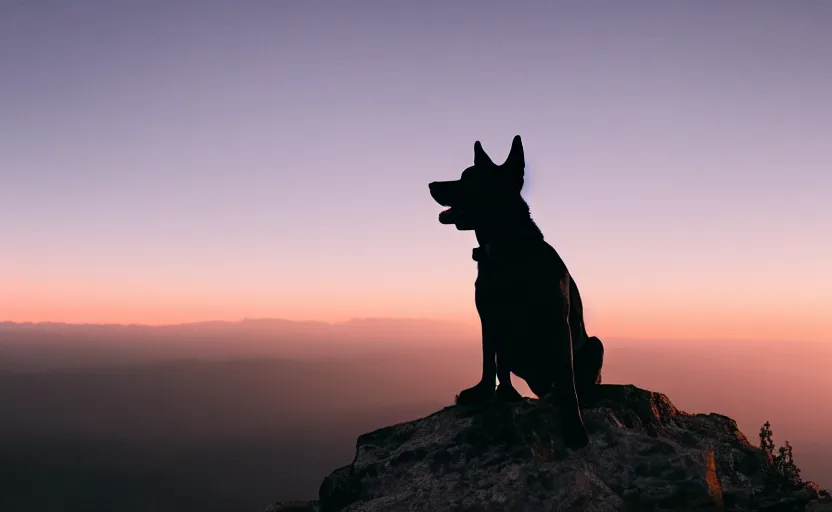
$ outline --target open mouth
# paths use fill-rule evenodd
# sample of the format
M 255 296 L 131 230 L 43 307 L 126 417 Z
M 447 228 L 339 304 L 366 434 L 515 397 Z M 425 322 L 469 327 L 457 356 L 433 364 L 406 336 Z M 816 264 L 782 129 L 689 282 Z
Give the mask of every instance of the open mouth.
M 452 207 L 445 210 L 439 214 L 439 220 L 441 224 L 450 225 L 455 225 L 460 230 L 468 230 L 475 229 L 473 219 L 468 210 L 464 210 L 458 207 Z
M 439 221 L 443 224 L 454 224 L 458 219 L 460 213 L 459 209 L 452 206 L 457 202 L 456 200 L 459 196 L 459 181 L 452 181 L 448 182 L 436 182 L 430 183 L 430 193 L 434 200 L 442 206 L 448 208 L 439 214 Z
M 456 225 L 458 229 L 469 229 L 470 219 L 467 210 L 459 206 L 465 202 L 461 200 L 464 196 L 460 181 L 439 182 L 434 182 L 430 183 L 430 191 L 431 195 L 435 201 L 446 209 L 439 214 L 438 219 L 441 224 L 450 225 Z

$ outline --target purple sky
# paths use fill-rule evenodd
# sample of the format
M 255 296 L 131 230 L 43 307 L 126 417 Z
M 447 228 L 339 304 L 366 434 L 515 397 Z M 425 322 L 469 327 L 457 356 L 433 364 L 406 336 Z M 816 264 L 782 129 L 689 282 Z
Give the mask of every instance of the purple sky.
M 478 139 L 497 162 L 506 157 L 513 134 L 523 136 L 528 166 L 525 195 L 536 221 L 570 267 L 586 299 L 590 323 L 609 335 L 754 336 L 765 334 L 815 338 L 832 332 L 832 101 L 832 3 L 819 1 L 575 2 L 166 2 L 5 0 L 0 15 L 0 320 L 159 322 L 252 316 L 334 319 L 356 316 L 416 316 L 473 318 L 474 236 L 439 224 L 427 182 L 452 178 L 472 162 L 473 142 Z

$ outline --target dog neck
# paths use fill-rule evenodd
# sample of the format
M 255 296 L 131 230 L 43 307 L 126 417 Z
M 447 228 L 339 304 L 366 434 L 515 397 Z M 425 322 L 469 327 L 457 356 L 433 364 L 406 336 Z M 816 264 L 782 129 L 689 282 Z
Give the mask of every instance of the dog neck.
M 475 230 L 476 236 L 480 245 L 473 250 L 472 257 L 477 262 L 495 259 L 495 253 L 502 255 L 510 254 L 524 246 L 544 240 L 543 234 L 532 219 L 529 217 L 520 222 L 485 230 Z

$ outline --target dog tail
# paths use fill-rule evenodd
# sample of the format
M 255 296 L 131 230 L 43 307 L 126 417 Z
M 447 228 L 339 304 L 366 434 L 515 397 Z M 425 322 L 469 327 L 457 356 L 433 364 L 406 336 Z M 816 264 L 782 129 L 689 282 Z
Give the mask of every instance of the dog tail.
M 597 385 L 602 383 L 602 371 L 604 356 L 604 348 L 603 344 L 599 338 L 593 336 L 587 338 L 580 352 L 577 353 L 574 360 L 576 389 L 578 390 L 579 396 L 585 396 L 587 392 Z

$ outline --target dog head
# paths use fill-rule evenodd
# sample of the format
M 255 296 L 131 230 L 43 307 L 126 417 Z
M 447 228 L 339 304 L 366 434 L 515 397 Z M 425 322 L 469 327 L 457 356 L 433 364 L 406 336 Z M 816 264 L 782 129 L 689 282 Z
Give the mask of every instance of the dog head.
M 513 140 L 510 152 L 505 162 L 501 165 L 496 165 L 484 151 L 479 141 L 474 143 L 474 165 L 464 170 L 459 180 L 450 181 L 437 181 L 429 184 L 430 193 L 434 200 L 446 209 L 438 215 L 440 223 L 449 225 L 453 224 L 460 230 L 475 230 L 489 225 L 498 217 L 520 202 L 525 207 L 520 194 L 523 185 L 525 162 L 521 138 L 518 134 Z

